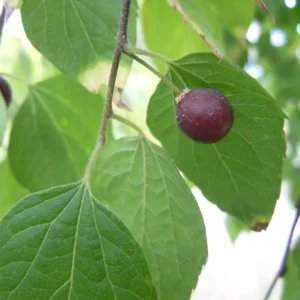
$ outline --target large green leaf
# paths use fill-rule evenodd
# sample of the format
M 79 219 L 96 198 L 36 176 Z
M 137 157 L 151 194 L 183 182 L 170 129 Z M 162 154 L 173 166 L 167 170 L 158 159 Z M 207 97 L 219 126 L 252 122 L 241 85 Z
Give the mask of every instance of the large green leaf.
M 16 180 L 11 172 L 8 160 L 5 160 L 0 163 L 0 219 L 17 201 L 28 193 L 28 191 L 20 186 L 20 185 Z
M 153 51 L 160 53 L 171 59 L 177 59 L 192 52 L 208 51 L 209 49 L 207 45 L 190 25 L 185 22 L 179 14 L 175 13 L 165 0 L 145 0 L 141 10 L 141 17 L 143 25 L 144 38 L 148 47 Z M 157 62 L 161 70 L 164 71 L 166 67 L 162 62 Z M 158 12 L 163 17 L 158 17 Z
M 155 292 L 151 279 L 142 251 L 127 229 L 116 217 L 93 198 L 86 187 L 80 183 L 57 187 L 28 196 L 19 202 L 0 223 L 0 299 L 88 299 L 125 300 L 156 299 Z
M 126 138 L 107 144 L 101 153 L 94 171 L 94 177 L 92 181 L 92 191 L 99 200 L 104 202 L 128 227 L 144 251 L 146 258 L 159 298 L 165 300 L 182 300 L 189 299 L 193 288 L 195 288 L 199 274 L 207 258 L 207 247 L 204 223 L 198 206 L 189 188 L 179 174 L 173 163 L 164 150 L 143 138 Z
M 26 187 L 34 191 L 60 184 L 73 182 L 81 178 L 89 155 L 93 148 L 96 141 L 99 123 L 102 114 L 103 104 L 101 97 L 90 93 L 81 86 L 64 76 L 58 76 L 40 83 L 35 86 L 31 86 L 29 95 L 18 113 L 14 122 L 9 149 L 9 157 L 12 170 L 19 181 Z
M 105 62 L 110 64 L 115 46 L 117 33 L 120 21 L 120 15 L 122 0 L 68 0 L 64 1 L 58 0 L 24 0 L 21 11 L 24 28 L 28 37 L 34 46 L 57 67 L 64 72 L 74 77 L 80 76 L 82 81 L 86 81 L 95 72 L 99 77 L 94 79 L 99 81 L 101 78 L 100 74 L 106 73 L 107 69 Z M 131 15 L 129 23 L 129 40 L 131 44 L 135 44 L 136 30 L 136 3 L 132 0 Z
M 184 21 L 188 23 L 203 39 L 208 45 L 215 54 L 220 57 L 224 55 L 224 49 L 221 25 L 216 16 L 213 8 L 209 1 L 203 0 L 167 0 L 172 8 L 181 15 Z M 179 41 L 177 42 L 181 43 L 184 41 Z
M 2 145 L 4 134 L 6 128 L 7 118 L 7 108 L 3 98 L 0 95 L 0 146 Z
M 174 63 L 170 73 L 166 76 L 176 85 L 182 88 L 212 88 L 218 90 L 227 97 L 232 104 L 234 111 L 235 119 L 233 127 L 227 137 L 215 144 L 202 144 L 194 142 L 184 135 L 177 127 L 175 95 L 171 88 L 162 81 L 150 101 L 147 120 L 148 124 L 155 137 L 159 139 L 184 174 L 200 188 L 206 197 L 220 208 L 236 217 L 251 227 L 258 223 L 268 222 L 271 218 L 280 189 L 282 169 L 282 161 L 285 154 L 285 143 L 283 131 L 283 113 L 278 109 L 270 95 L 252 78 L 242 70 L 224 61 L 220 61 L 211 54 L 192 54 Z

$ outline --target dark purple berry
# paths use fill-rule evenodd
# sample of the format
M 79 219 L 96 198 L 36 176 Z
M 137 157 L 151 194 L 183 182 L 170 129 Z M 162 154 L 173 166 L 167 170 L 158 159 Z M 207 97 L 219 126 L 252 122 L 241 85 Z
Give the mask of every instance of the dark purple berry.
M 198 142 L 205 143 L 213 143 L 217 142 L 226 136 L 232 127 L 234 116 L 232 107 L 229 101 L 219 92 L 213 89 L 203 88 L 202 89 L 188 90 L 184 90 L 177 98 L 178 105 L 177 114 L 177 122 L 181 130 L 192 139 Z
M 11 103 L 12 99 L 12 92 L 9 84 L 4 78 L 0 77 L 0 90 L 4 99 L 8 108 Z

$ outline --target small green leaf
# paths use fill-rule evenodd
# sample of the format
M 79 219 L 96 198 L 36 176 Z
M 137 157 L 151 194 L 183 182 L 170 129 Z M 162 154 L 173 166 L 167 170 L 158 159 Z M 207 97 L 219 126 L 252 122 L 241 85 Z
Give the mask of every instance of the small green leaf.
M 77 83 L 64 76 L 58 76 L 40 83 L 35 86 L 31 86 L 29 95 L 16 116 L 13 126 L 9 148 L 9 157 L 12 170 L 21 184 L 32 191 L 44 189 L 55 185 L 73 182 L 79 180 L 83 174 L 89 155 L 95 144 L 98 130 L 99 118 L 102 114 L 103 104 L 101 97 L 90 93 Z
M 92 197 L 89 190 L 82 183 L 57 187 L 28 196 L 19 202 L 0 223 L 0 299 L 7 299 L 104 299 L 111 300 L 116 299 L 125 300 L 156 299 L 155 292 L 151 279 L 142 251 L 129 232 L 119 220 Z
M 81 77 L 81 81 L 85 82 L 91 76 L 95 73 L 99 75 L 97 80 L 101 79 L 100 74 L 106 73 L 108 65 L 111 61 L 116 42 L 117 33 L 120 21 L 121 0 L 68 0 L 64 1 L 58 0 L 24 0 L 21 11 L 24 28 L 29 39 L 34 46 L 48 59 L 63 72 L 68 74 L 73 77 Z M 129 24 L 128 37 L 131 44 L 135 46 L 136 32 L 136 1 L 132 1 L 131 14 Z
M 203 39 L 207 44 L 215 55 L 222 57 L 224 54 L 224 47 L 223 42 L 222 31 L 221 26 L 217 19 L 213 9 L 209 1 L 203 0 L 167 0 L 172 8 L 181 15 L 181 16 Z
M 185 175 L 198 186 L 209 200 L 216 204 L 223 210 L 236 217 L 252 228 L 257 223 L 267 223 L 271 218 L 280 189 L 283 159 L 285 155 L 285 141 L 283 131 L 283 114 L 266 91 L 252 78 L 242 70 L 209 54 L 193 54 L 173 63 L 172 69 L 167 76 L 177 87 L 194 89 L 199 88 L 210 88 L 218 90 L 227 97 L 233 106 L 235 119 L 233 126 L 227 137 L 215 144 L 202 144 L 194 142 L 182 133 L 178 127 L 176 120 L 176 107 L 174 91 L 162 81 L 151 99 L 148 110 L 147 123 L 154 136 L 159 139 L 165 148 Z
M 3 139 L 6 127 L 7 119 L 7 109 L 6 105 L 2 96 L 0 96 L 0 146 L 2 145 L 3 141 Z
M 200 210 L 189 188 L 179 174 L 172 161 L 164 150 L 143 138 L 126 138 L 106 144 L 97 162 L 92 180 L 92 191 L 99 200 L 104 202 L 128 227 L 144 251 L 146 258 L 158 295 L 158 299 L 188 300 L 197 283 L 200 272 L 207 259 L 207 248 L 205 228 Z
M 20 186 L 20 185 L 16 180 L 11 172 L 8 160 L 5 160 L 0 163 L 0 189 L 1 193 L 0 200 L 0 219 L 17 201 L 28 193 L 28 191 Z

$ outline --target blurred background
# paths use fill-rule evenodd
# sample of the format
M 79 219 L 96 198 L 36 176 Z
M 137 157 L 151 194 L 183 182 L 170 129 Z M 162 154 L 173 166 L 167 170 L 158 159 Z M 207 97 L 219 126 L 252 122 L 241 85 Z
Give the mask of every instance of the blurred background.
M 288 117 L 285 126 L 288 145 L 281 195 L 272 220 L 267 230 L 259 233 L 247 231 L 238 221 L 226 215 L 203 197 L 200 190 L 194 187 L 192 189 L 201 209 L 206 225 L 209 250 L 209 259 L 191 299 L 224 300 L 245 300 L 262 299 L 280 264 L 288 236 L 295 213 L 294 204 L 300 191 L 300 108 L 299 104 L 300 94 L 300 4 L 295 0 L 270 0 L 265 2 L 277 23 L 274 24 L 270 15 L 258 8 L 253 13 L 253 20 L 247 28 L 237 29 L 234 35 L 225 32 L 228 59 L 243 68 L 263 85 L 274 97 Z M 34 83 L 58 74 L 58 70 L 35 50 L 27 39 L 23 29 L 19 9 L 7 13 L 7 21 L 3 28 L 0 51 L 0 73 L 9 73 L 12 77 L 6 77 L 12 86 L 14 97 L 13 105 L 9 109 L 10 116 L 14 116 L 27 95 L 27 83 Z M 123 100 L 131 111 L 116 108 L 119 113 L 139 125 L 151 137 L 145 122 L 148 102 L 159 81 L 156 76 L 139 64 L 134 63 L 129 79 L 124 89 Z M 115 137 L 134 134 L 129 128 L 117 122 L 114 126 Z M 147 37 L 143 35 L 145 23 L 139 21 L 138 47 L 147 47 Z M 270 299 L 283 299 L 284 281 L 280 279 Z M 0 162 L 5 156 L 9 135 L 0 152 Z M 300 224 L 298 224 L 292 245 L 300 235 Z M 285 295 L 285 299 L 300 299 L 291 294 Z M 164 72 L 164 66 L 157 65 L 160 70 Z M 146 60 L 153 64 L 151 60 Z

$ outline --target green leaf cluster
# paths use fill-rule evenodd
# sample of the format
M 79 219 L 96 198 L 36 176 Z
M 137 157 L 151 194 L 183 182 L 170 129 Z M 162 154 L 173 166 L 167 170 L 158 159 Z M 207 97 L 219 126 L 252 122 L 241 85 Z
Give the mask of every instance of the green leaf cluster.
M 128 44 L 133 47 L 141 45 L 153 60 L 142 60 L 142 64 L 154 65 L 163 76 L 153 95 L 142 95 L 141 99 L 151 98 L 147 112 L 147 128 L 141 128 L 135 137 L 116 138 L 114 123 L 109 121 L 106 145 L 97 144 L 105 103 L 105 95 L 118 32 L 122 0 L 23 0 L 21 7 L 22 20 L 27 37 L 39 53 L 41 61 L 51 76 L 42 76 L 36 83 L 26 83 L 26 92 L 13 84 L 13 106 L 8 109 L 0 98 L 0 217 L 0 299 L 49 299 L 188 300 L 196 287 L 199 276 L 208 258 L 208 250 L 205 224 L 198 204 L 190 189 L 198 187 L 206 198 L 230 216 L 233 239 L 241 229 L 262 230 L 270 222 L 280 191 L 282 177 L 289 178 L 296 188 L 299 181 L 294 163 L 297 156 L 299 120 L 298 89 L 299 61 L 290 54 L 299 40 L 288 28 L 295 25 L 299 12 L 293 11 L 289 20 L 281 4 L 270 4 L 271 12 L 288 35 L 288 45 L 278 49 L 269 44 L 271 20 L 259 10 L 255 11 L 255 1 L 154 0 L 132 1 L 128 27 Z M 227 137 L 215 144 L 202 144 L 192 141 L 179 130 L 176 120 L 176 95 L 172 85 L 181 90 L 207 88 L 218 90 L 231 102 L 234 112 L 234 125 Z M 245 38 L 247 28 L 255 17 L 266 31 L 253 47 L 260 52 L 259 62 L 272 77 L 270 85 L 255 80 L 243 70 L 249 45 Z M 122 109 L 123 93 L 132 63 L 129 57 L 122 55 L 116 86 L 115 101 Z M 13 69 L 28 77 L 21 82 L 34 78 L 34 68 L 30 68 L 32 58 L 24 54 Z M 285 113 L 289 116 L 290 130 L 287 137 L 291 150 L 283 166 L 286 153 L 286 141 L 283 129 Z M 297 247 L 291 259 L 293 271 L 297 275 L 298 260 Z M 123 107 L 135 111 L 134 104 Z M 123 120 L 125 126 L 130 125 L 132 120 Z M 152 134 L 143 134 L 149 128 Z M 269 87 L 266 91 L 260 83 Z

